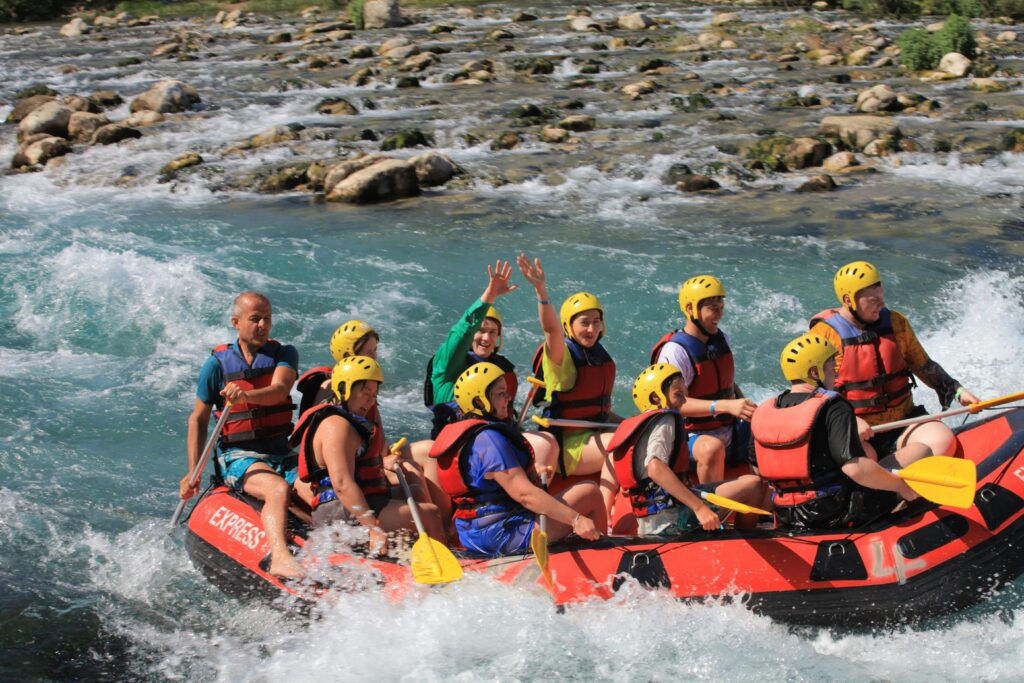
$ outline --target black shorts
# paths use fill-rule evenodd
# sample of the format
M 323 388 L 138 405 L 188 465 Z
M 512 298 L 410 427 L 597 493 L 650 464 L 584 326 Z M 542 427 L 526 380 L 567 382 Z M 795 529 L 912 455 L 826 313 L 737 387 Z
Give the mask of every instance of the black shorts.
M 893 430 L 876 435 L 868 441 L 875 449 L 879 460 L 895 452 L 896 448 L 896 443 L 905 430 L 893 429 Z M 927 410 L 922 405 L 916 405 L 903 419 L 923 416 L 928 414 Z

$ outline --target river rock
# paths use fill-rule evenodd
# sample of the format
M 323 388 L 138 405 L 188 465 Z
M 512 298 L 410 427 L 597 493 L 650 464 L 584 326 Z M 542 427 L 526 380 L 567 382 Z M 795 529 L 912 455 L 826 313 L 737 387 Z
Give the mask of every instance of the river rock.
M 941 71 L 958 78 L 964 77 L 970 70 L 972 65 L 972 61 L 962 54 L 955 52 L 951 52 L 946 54 L 941 58 L 938 69 Z
M 98 91 L 91 94 L 88 99 L 100 110 L 108 109 L 119 106 L 123 103 L 123 98 L 116 91 Z
M 292 42 L 292 34 L 289 32 L 275 32 L 268 36 L 265 42 L 268 44 L 280 44 Z
M 843 59 L 841 56 L 834 54 L 827 54 L 820 56 L 817 60 L 817 64 L 821 66 L 831 66 L 836 65 L 842 63 Z
M 363 204 L 393 200 L 418 195 L 420 190 L 414 165 L 405 160 L 387 159 L 351 174 L 336 184 L 327 195 L 327 200 L 332 201 Z
M 740 17 L 739 13 L 733 12 L 722 12 L 714 14 L 710 22 L 710 25 L 716 27 L 739 21 Z
M 362 7 L 363 19 L 363 28 L 370 30 L 403 26 L 404 23 L 397 0 L 367 0 Z
M 404 61 L 400 68 L 406 70 L 417 72 L 422 71 L 426 69 L 437 62 L 438 58 L 434 53 L 428 52 L 423 52 L 410 57 Z
M 203 163 L 203 159 L 199 153 L 191 151 L 180 155 L 161 168 L 160 173 L 163 175 L 172 175 L 183 169 Z
M 569 131 L 564 128 L 553 126 L 545 126 L 541 131 L 540 135 L 542 140 L 549 143 L 562 143 L 568 140 L 570 136 Z
M 719 47 L 722 39 L 716 34 L 708 32 L 703 32 L 697 35 L 697 43 L 701 48 L 708 49 L 713 49 Z
M 126 119 L 122 122 L 127 125 L 138 128 L 151 126 L 162 122 L 165 118 L 163 114 L 154 111 L 144 110 L 133 113 Z
M 655 92 L 658 88 L 657 84 L 651 80 L 647 79 L 623 86 L 621 90 L 632 100 L 640 99 L 643 95 Z
M 142 137 L 142 133 L 138 130 L 122 123 L 111 123 L 97 129 L 91 139 L 91 144 L 95 145 L 100 144 L 104 145 L 115 144 L 128 139 L 136 139 Z
M 83 142 L 90 140 L 97 129 L 111 122 L 102 114 L 78 111 L 70 115 L 68 127 L 68 137 L 73 140 Z
M 370 45 L 362 44 L 352 47 L 349 53 L 349 58 L 354 59 L 364 59 L 373 57 L 374 51 Z
M 854 66 L 860 66 L 864 65 L 869 61 L 870 57 L 876 53 L 877 49 L 871 46 L 866 46 L 853 51 L 847 55 L 846 60 L 847 65 Z
M 68 134 L 68 126 L 73 110 L 55 101 L 50 101 L 43 104 L 32 111 L 21 120 L 18 126 L 19 136 L 23 139 L 30 135 L 40 133 L 66 138 Z
M 873 113 L 881 111 L 894 111 L 902 109 L 897 97 L 897 93 L 889 86 L 883 83 L 874 86 L 859 93 L 857 98 L 856 109 L 861 112 L 868 113 Z
M 79 37 L 90 32 L 90 27 L 83 19 L 76 17 L 68 22 L 59 29 L 59 35 L 66 37 Z
M 843 151 L 832 155 L 825 159 L 822 163 L 824 170 L 831 172 L 839 172 L 852 167 L 860 165 L 854 153 L 847 151 Z
M 320 101 L 316 107 L 315 111 L 321 114 L 332 116 L 348 116 L 355 115 L 359 113 L 356 107 L 346 100 L 342 98 L 327 98 Z
M 873 141 L 885 138 L 897 139 L 902 137 L 902 133 L 896 124 L 890 118 L 868 115 L 851 115 L 849 116 L 827 116 L 821 121 L 820 130 L 823 135 L 836 137 L 849 148 L 855 150 L 861 150 Z
M 97 15 L 93 20 L 93 26 L 101 28 L 111 28 L 115 27 L 120 23 L 118 18 L 102 15 Z
M 349 176 L 356 172 L 369 167 L 384 160 L 390 159 L 390 157 L 380 154 L 368 154 L 352 159 L 345 160 L 329 166 L 326 171 L 323 180 L 323 188 L 326 193 L 330 193 L 334 186 Z
M 796 191 L 801 193 L 812 192 L 826 192 L 833 191 L 838 187 L 832 177 L 826 174 L 822 174 L 811 178 L 797 188 Z
M 719 45 L 719 48 L 723 50 L 729 50 L 738 49 L 738 44 L 734 40 L 730 39 L 723 39 Z
M 1001 43 L 1011 43 L 1017 41 L 1017 34 L 1013 31 L 1002 31 L 995 37 L 995 41 Z
M 164 80 L 155 84 L 147 91 L 138 96 L 131 102 L 130 111 L 134 112 L 148 110 L 161 113 L 180 112 L 185 111 L 195 104 L 201 102 L 201 98 L 195 88 L 181 81 L 175 80 Z
M 593 116 L 581 114 L 567 116 L 558 123 L 558 127 L 563 128 L 569 131 L 580 132 L 592 131 L 596 126 L 596 122 Z
M 968 84 L 968 88 L 972 90 L 989 93 L 1000 92 L 1004 92 L 1008 90 L 1008 86 L 998 81 L 988 78 L 980 78 L 974 77 Z
M 652 20 L 643 13 L 638 12 L 632 14 L 620 16 L 617 20 L 617 24 L 618 28 L 626 30 L 643 30 L 655 24 Z
M 53 95 L 49 95 L 39 94 L 19 99 L 4 122 L 9 123 L 19 123 L 30 113 L 41 106 L 56 99 Z
M 381 142 L 381 151 L 390 151 L 421 146 L 428 147 L 432 145 L 432 140 L 419 129 L 406 129 L 393 134 L 387 137 Z
M 99 113 L 99 108 L 87 98 L 76 95 L 68 95 L 60 98 L 60 102 L 64 105 L 76 112 L 80 112 Z
M 299 132 L 302 128 L 301 126 L 280 124 L 273 126 L 258 133 L 249 138 L 248 142 L 248 146 L 252 148 L 258 148 L 295 140 L 299 139 Z
M 512 21 L 518 23 L 537 21 L 538 17 L 536 15 L 521 11 L 512 16 Z
M 793 140 L 786 148 L 782 158 L 788 169 L 800 169 L 820 166 L 823 162 L 832 152 L 832 146 L 826 142 L 806 137 L 801 137 Z
M 54 136 L 44 136 L 24 146 L 12 159 L 12 168 L 16 169 L 45 163 L 50 159 L 65 155 L 71 152 L 71 147 L 67 140 Z
M 574 17 L 570 21 L 570 27 L 573 31 L 582 32 L 599 32 L 603 31 L 603 27 L 595 20 L 589 16 L 585 15 L 579 15 Z
M 684 192 L 696 192 L 720 189 L 720 184 L 713 179 L 705 175 L 699 174 L 684 174 L 676 185 L 677 189 Z
M 431 151 L 411 158 L 408 162 L 413 165 L 419 185 L 423 187 L 431 187 L 443 185 L 456 175 L 462 173 L 462 169 L 448 157 L 440 153 Z

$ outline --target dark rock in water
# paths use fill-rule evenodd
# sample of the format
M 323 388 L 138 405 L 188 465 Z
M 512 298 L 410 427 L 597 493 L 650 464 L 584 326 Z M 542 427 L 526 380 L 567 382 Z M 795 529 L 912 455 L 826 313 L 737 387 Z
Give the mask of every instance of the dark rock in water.
M 677 185 L 677 189 L 684 192 L 695 192 L 720 189 L 720 183 L 704 175 L 696 174 L 690 174 L 680 179 Z
M 120 123 L 111 123 L 96 130 L 91 139 L 91 145 L 101 144 L 105 145 L 114 144 L 124 140 L 141 138 L 143 134 L 139 130 Z
M 334 116 L 351 115 L 355 115 L 359 113 L 356 107 L 343 98 L 327 98 L 320 101 L 317 105 L 315 110 L 319 113 Z
M 278 44 L 287 43 L 292 41 L 292 34 L 289 32 L 279 32 L 269 35 L 266 39 L 266 44 Z
M 829 76 L 826 80 L 829 82 L 839 84 L 847 84 L 852 81 L 852 77 L 847 73 L 838 73 Z
M 594 130 L 596 126 L 596 121 L 593 116 L 581 114 L 567 116 L 556 125 L 561 128 L 575 132 L 585 132 Z
M 496 29 L 487 35 L 492 40 L 511 40 L 515 38 L 514 34 L 504 29 Z
M 295 164 L 276 170 L 261 180 L 258 187 L 258 191 L 262 193 L 273 193 L 291 190 L 307 182 L 307 169 L 310 164 Z
M 522 58 L 513 60 L 512 67 L 514 71 L 527 73 L 531 75 L 545 75 L 554 73 L 555 65 L 551 60 L 543 57 L 538 57 L 534 58 Z
M 349 78 L 347 82 L 349 85 L 356 86 L 363 86 L 367 84 L 372 77 L 376 75 L 375 71 L 369 67 L 364 67 L 353 73 Z M 416 81 L 418 87 L 418 78 Z
M 349 57 L 352 59 L 366 59 L 374 56 L 374 52 L 371 46 L 363 44 L 364 45 L 358 45 L 352 48 L 349 53 Z
M 1013 129 L 1005 134 L 1002 141 L 1004 150 L 1017 153 L 1024 152 L 1024 130 L 1018 129 Z
M 555 113 L 549 109 L 540 107 L 531 103 L 524 103 L 516 106 L 507 116 L 514 121 L 514 125 L 519 126 L 527 126 L 540 125 L 555 117 Z
M 129 57 L 119 60 L 116 64 L 117 67 L 122 68 L 138 65 L 143 63 L 143 59 L 139 57 Z
M 972 118 L 981 118 L 990 111 L 990 107 L 985 102 L 977 101 L 968 105 L 964 110 L 965 117 Z
M 832 154 L 832 146 L 828 142 L 811 138 L 804 137 L 794 139 L 785 149 L 782 159 L 787 168 L 796 170 L 805 168 L 821 166 L 824 160 Z
M 823 174 L 810 179 L 797 188 L 796 192 L 827 192 L 834 191 L 837 187 L 832 177 L 826 174 Z
M 589 75 L 600 73 L 604 64 L 603 62 L 591 59 L 588 59 L 578 62 L 578 69 L 580 74 Z
M 456 175 L 460 174 L 464 171 L 448 157 L 436 152 L 428 152 L 410 159 L 410 162 L 414 167 L 418 181 L 421 187 L 433 187 L 443 185 Z
M 582 109 L 585 107 L 585 103 L 583 101 L 576 99 L 569 101 L 565 103 L 564 108 L 568 110 L 573 110 Z
M 422 146 L 428 147 L 433 145 L 433 141 L 426 135 L 417 129 L 409 129 L 400 131 L 385 138 L 381 145 L 381 151 L 387 151 Z
M 44 135 L 39 139 L 34 141 L 24 147 L 13 156 L 11 165 L 13 169 L 44 164 L 51 159 L 65 155 L 71 152 L 71 147 L 67 140 L 54 136 Z
M 521 23 L 524 22 L 536 21 L 538 17 L 532 14 L 526 12 L 520 11 L 515 14 L 512 19 L 513 22 Z
M 523 140 L 519 134 L 511 131 L 507 131 L 496 138 L 491 144 L 491 150 L 509 150 L 514 148 L 520 144 Z
M 703 93 L 692 93 L 685 98 L 679 97 L 671 97 L 669 104 L 679 111 L 690 113 L 714 107 L 714 103 Z
M 376 141 L 380 139 L 377 133 L 371 129 L 363 129 L 359 134 L 359 139 L 366 141 Z
M 277 80 L 270 84 L 270 90 L 277 92 L 287 92 L 291 91 L 311 89 L 321 87 L 316 82 L 303 78 L 294 77 Z
M 681 163 L 675 163 L 661 176 L 661 183 L 675 185 L 693 175 L 693 171 L 688 165 Z
M 100 109 L 109 109 L 121 105 L 124 101 L 121 95 L 113 91 L 97 91 L 90 95 L 88 99 Z
M 395 86 L 397 89 L 414 88 L 420 88 L 420 82 L 418 78 L 414 76 L 407 76 L 399 76 L 395 81 Z
M 787 136 L 779 135 L 771 135 L 759 139 L 748 149 L 746 155 L 751 161 L 759 163 L 761 168 L 766 168 L 778 172 L 784 172 L 788 170 L 783 158 L 793 140 Z
M 447 33 L 453 33 L 456 29 L 456 27 L 448 24 L 437 24 L 431 26 L 427 29 L 427 33 L 433 35 Z
M 15 100 L 20 100 L 35 96 L 42 95 L 50 96 L 52 98 L 58 96 L 58 92 L 47 86 L 42 84 L 37 84 L 21 90 L 16 93 L 13 98 Z
M 673 66 L 672 62 L 656 58 L 652 58 L 640 62 L 637 67 L 637 71 L 641 72 L 652 71 L 668 66 Z
M 785 107 L 808 107 L 819 106 L 822 100 L 816 95 L 800 96 L 798 93 L 794 92 L 785 96 L 778 105 Z
M 377 106 L 374 101 L 367 97 L 363 97 L 360 101 L 362 106 L 366 110 L 376 110 Z

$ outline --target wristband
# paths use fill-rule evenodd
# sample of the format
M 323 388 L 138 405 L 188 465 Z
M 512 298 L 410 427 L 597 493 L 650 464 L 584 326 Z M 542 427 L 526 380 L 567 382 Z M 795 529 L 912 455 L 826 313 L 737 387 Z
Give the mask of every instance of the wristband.
M 551 301 L 544 299 L 538 299 L 537 301 L 538 305 L 544 306 L 545 305 L 549 305 Z
M 710 409 L 710 417 L 715 418 L 716 416 L 716 405 L 717 401 L 712 401 Z
M 571 523 L 571 528 L 574 528 L 576 523 L 579 519 L 581 517 L 581 513 L 577 513 L 575 517 L 573 519 Z

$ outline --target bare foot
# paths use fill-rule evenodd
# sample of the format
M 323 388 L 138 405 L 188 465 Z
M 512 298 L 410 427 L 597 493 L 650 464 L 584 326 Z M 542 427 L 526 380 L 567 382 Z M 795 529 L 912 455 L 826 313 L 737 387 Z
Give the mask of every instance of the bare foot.
M 298 561 L 288 553 L 284 558 L 275 557 L 271 562 L 268 573 L 274 576 L 282 578 L 306 578 L 306 572 Z

